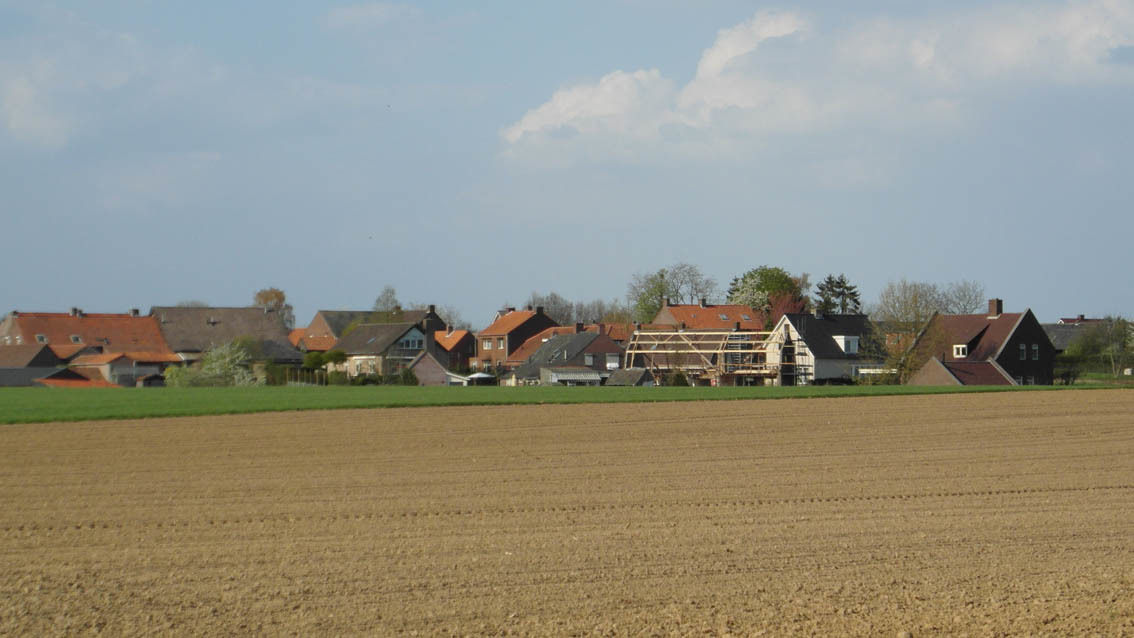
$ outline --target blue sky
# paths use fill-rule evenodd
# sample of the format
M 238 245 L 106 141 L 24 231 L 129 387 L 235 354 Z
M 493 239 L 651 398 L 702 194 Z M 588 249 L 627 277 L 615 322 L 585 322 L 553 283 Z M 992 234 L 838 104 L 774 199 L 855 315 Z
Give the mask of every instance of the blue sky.
M 1131 149 L 1134 145 L 1134 0 L 995 2 L 754 2 L 653 0 L 555 3 L 208 3 L 131 1 L 22 3 L 0 1 L 0 222 L 4 229 L 2 309 L 118 311 L 197 298 L 218 305 L 246 305 L 259 287 L 282 287 L 303 324 L 319 308 L 367 308 L 387 283 L 404 300 L 455 306 L 475 327 L 487 324 L 495 307 L 522 303 L 533 289 L 581 299 L 622 297 L 631 274 L 686 260 L 721 282 L 766 263 L 813 275 L 845 272 L 870 301 L 889 280 L 980 281 L 1012 311 L 1030 306 L 1044 322 L 1070 315 L 1134 314 Z

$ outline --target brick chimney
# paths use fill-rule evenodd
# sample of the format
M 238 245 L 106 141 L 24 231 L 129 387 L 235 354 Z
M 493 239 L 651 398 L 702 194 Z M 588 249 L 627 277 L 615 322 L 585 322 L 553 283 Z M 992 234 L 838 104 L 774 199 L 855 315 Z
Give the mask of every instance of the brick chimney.
M 428 312 L 432 314 L 436 312 L 436 307 L 433 303 L 428 306 Z
M 1003 312 L 1003 300 L 998 298 L 989 299 L 988 306 L 988 312 L 990 317 L 995 317 L 1001 315 Z
M 77 317 L 82 316 L 82 312 L 80 308 L 76 307 L 72 307 L 70 310 L 70 316 Z
M 707 305 L 707 298 L 703 297 L 701 298 L 700 299 L 700 307 L 704 309 Z
M 575 325 L 575 333 L 578 334 L 584 332 L 584 324 L 581 322 L 576 322 Z
M 129 312 L 130 316 L 133 317 L 137 317 L 141 314 L 138 308 L 131 308 Z
M 544 313 L 544 307 L 542 306 L 536 306 L 535 309 L 535 313 L 538 315 L 543 315 Z M 531 306 L 529 306 L 528 309 L 531 310 Z

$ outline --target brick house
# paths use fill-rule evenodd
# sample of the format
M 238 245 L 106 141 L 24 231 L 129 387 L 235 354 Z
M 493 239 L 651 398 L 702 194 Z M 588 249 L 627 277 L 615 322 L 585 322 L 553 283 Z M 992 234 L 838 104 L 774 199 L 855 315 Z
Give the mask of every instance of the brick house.
M 699 304 L 671 304 L 668 297 L 652 322 L 656 326 L 668 326 L 692 330 L 725 330 L 762 331 L 766 325 L 764 313 L 755 311 L 750 306 L 735 304 L 708 304 L 706 299 L 702 299 Z
M 68 362 L 80 355 L 120 354 L 129 356 L 131 360 L 159 371 L 168 365 L 182 360 L 171 348 L 153 317 L 140 315 L 137 309 L 126 313 L 88 313 L 73 307 L 69 313 L 44 313 L 12 311 L 0 323 L 0 345 L 33 345 L 46 346 L 61 362 Z
M 502 385 L 529 385 L 545 381 L 545 375 L 540 372 L 546 368 L 569 368 L 578 371 L 587 370 L 586 378 L 595 380 L 599 383 L 620 367 L 624 349 L 606 335 L 598 332 L 583 331 L 580 323 L 578 332 L 556 335 L 543 342 L 535 353 L 521 365 L 503 376 Z
M 350 377 L 372 374 L 384 375 L 395 374 L 406 368 L 422 353 L 428 350 L 428 334 L 417 323 L 392 323 L 388 324 L 362 324 L 357 326 L 335 344 L 335 349 L 343 351 L 348 357 L 343 364 L 328 366 L 333 371 L 343 371 Z
M 446 329 L 434 331 L 433 338 L 436 347 L 433 349 L 433 353 L 440 363 L 450 370 L 465 370 L 469 368 L 471 362 L 476 356 L 476 338 L 471 331 L 462 329 L 458 330 L 447 327 Z
M 512 308 L 506 308 L 498 312 L 492 324 L 476 334 L 477 352 L 474 367 L 482 371 L 492 371 L 503 369 L 510 355 L 524 344 L 529 338 L 546 329 L 559 324 L 545 314 L 542 306 L 533 309 L 529 307 L 523 310 Z
M 926 327 L 918 336 L 911 350 L 912 376 L 905 382 L 910 385 L 1051 385 L 1053 381 L 1054 359 L 1057 351 L 1044 329 L 1029 309 L 1019 313 L 1004 313 L 1002 299 L 991 299 L 987 314 L 961 315 L 934 315 Z
M 421 325 L 423 330 L 430 331 L 446 330 L 445 321 L 437 314 L 435 305 L 429 305 L 427 309 L 417 310 L 406 310 L 399 308 L 389 311 L 357 310 L 319 310 L 306 328 L 295 328 L 289 336 L 291 343 L 300 350 L 325 352 L 334 348 L 336 342 L 354 327 L 363 324 L 392 324 L 409 323 Z

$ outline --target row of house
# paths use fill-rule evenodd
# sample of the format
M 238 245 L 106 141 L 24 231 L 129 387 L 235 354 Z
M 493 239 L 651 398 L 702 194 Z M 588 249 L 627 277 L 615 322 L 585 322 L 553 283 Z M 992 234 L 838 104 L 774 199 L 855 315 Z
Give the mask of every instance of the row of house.
M 9 313 L 0 324 L 0 385 L 157 385 L 166 366 L 193 363 L 210 347 L 242 338 L 253 352 L 253 365 L 272 364 L 299 367 L 306 352 L 343 351 L 343 360 L 326 366 L 349 376 L 396 374 L 409 368 L 426 385 L 466 384 L 472 376 L 490 377 L 503 385 L 645 385 L 663 383 L 676 372 L 701 385 L 799 385 L 853 381 L 864 376 L 888 373 L 885 351 L 899 342 L 915 364 L 911 384 L 1051 384 L 1057 346 L 1048 334 L 1069 340 L 1071 332 L 1091 322 L 1084 317 L 1063 320 L 1055 327 L 1041 326 L 1030 310 L 1005 314 L 1002 300 L 993 299 L 984 315 L 935 315 L 924 327 L 879 335 L 865 314 L 785 314 L 767 331 L 764 314 L 741 304 L 664 304 L 651 324 L 558 324 L 540 308 L 504 308 L 480 332 L 452 329 L 434 308 L 383 312 L 319 310 L 307 325 L 287 332 L 277 312 L 259 307 L 232 308 L 155 306 L 148 313 L 88 314 L 75 307 L 68 313 Z

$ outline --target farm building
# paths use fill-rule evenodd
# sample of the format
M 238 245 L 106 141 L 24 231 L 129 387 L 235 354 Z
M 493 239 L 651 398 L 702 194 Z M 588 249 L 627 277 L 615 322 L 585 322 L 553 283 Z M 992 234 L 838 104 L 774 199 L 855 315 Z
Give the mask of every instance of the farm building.
M 152 307 L 150 313 L 150 319 L 155 320 L 171 349 L 186 361 L 196 361 L 210 348 L 239 340 L 246 340 L 254 351 L 250 353 L 255 363 L 268 362 L 287 365 L 299 365 L 302 361 L 302 354 L 290 343 L 288 331 L 277 311 L 259 307 Z

